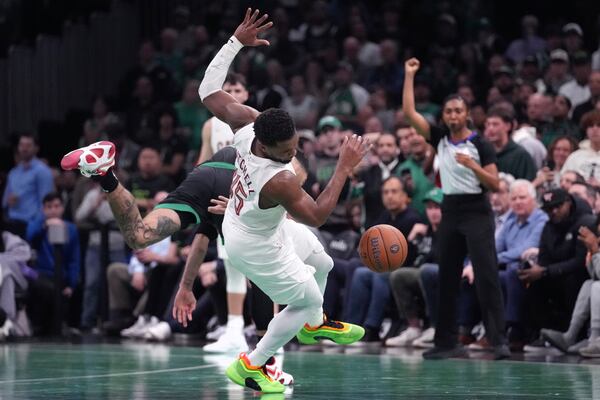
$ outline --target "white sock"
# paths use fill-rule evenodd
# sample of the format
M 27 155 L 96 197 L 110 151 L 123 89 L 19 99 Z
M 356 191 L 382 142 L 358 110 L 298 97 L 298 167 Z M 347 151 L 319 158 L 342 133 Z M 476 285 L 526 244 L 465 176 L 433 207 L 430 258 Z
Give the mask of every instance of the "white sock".
M 244 320 L 242 315 L 238 315 L 228 314 L 228 318 L 226 328 L 228 332 L 240 333 L 243 332 L 244 324 Z
M 321 307 L 314 312 L 310 316 L 306 323 L 311 327 L 317 327 L 323 324 L 324 320 L 323 315 L 323 308 Z
M 315 315 L 320 314 L 322 319 L 322 311 L 319 312 L 323 299 L 318 286 L 315 280 L 312 279 L 306 282 L 306 289 L 304 298 L 293 304 L 289 304 L 286 308 L 275 316 L 269 324 L 266 334 L 258 343 L 255 350 L 248 354 L 248 358 L 253 366 L 263 366 L 269 358 L 274 355 L 276 351 L 294 337 L 307 321 L 310 321 Z

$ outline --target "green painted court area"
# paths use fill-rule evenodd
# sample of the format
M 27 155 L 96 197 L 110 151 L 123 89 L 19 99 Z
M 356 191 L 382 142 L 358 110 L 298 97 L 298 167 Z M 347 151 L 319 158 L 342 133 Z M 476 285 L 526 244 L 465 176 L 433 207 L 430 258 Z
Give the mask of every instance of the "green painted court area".
M 261 395 L 229 383 L 223 372 L 233 356 L 205 354 L 197 347 L 187 347 L 150 344 L 11 344 L 0 345 L 0 399 L 247 399 L 529 399 L 600 399 L 600 365 L 593 365 L 519 361 L 454 360 L 440 361 L 422 361 L 419 353 L 365 354 L 359 349 L 348 349 L 342 354 L 338 348 L 326 355 L 321 351 L 287 351 L 284 356 L 284 369 L 295 376 L 296 385 L 283 395 Z

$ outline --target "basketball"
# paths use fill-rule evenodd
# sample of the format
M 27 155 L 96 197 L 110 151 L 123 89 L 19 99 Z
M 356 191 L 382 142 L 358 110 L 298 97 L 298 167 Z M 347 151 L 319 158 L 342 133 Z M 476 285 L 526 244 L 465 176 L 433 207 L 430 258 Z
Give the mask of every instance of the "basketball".
M 359 255 L 363 264 L 373 271 L 379 273 L 392 271 L 401 267 L 406 259 L 408 252 L 408 247 L 407 242 L 403 234 L 393 226 L 385 224 L 370 227 L 362 236 L 359 245 Z

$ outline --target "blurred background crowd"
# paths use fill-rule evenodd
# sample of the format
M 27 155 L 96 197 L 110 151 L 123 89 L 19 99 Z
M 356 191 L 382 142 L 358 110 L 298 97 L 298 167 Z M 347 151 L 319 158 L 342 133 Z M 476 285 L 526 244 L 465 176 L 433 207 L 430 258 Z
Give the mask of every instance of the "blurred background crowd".
M 600 356 L 600 348 L 586 339 L 600 336 L 599 299 L 594 297 L 597 279 L 598 232 L 600 205 L 600 15 L 594 2 L 577 2 L 568 7 L 586 20 L 569 15 L 562 5 L 544 3 L 527 10 L 518 4 L 480 1 L 366 2 L 283 0 L 251 3 L 269 14 L 275 26 L 266 34 L 271 46 L 242 50 L 235 60 L 228 90 L 240 101 L 260 110 L 278 106 L 292 114 L 300 137 L 299 158 L 309 173 L 304 189 L 316 198 L 332 176 L 343 136 L 354 133 L 368 136 L 375 146 L 348 183 L 333 214 L 318 234 L 335 263 L 325 295 L 326 314 L 366 326 L 367 334 L 361 343 L 384 343 L 390 346 L 431 347 L 436 319 L 437 271 L 436 231 L 443 214 L 436 150 L 403 118 L 402 105 L 405 60 L 416 55 L 422 63 L 414 85 L 415 108 L 433 126 L 440 126 L 443 99 L 457 92 L 470 108 L 469 126 L 490 141 L 496 152 L 501 179 L 500 191 L 489 194 L 496 221 L 496 247 L 511 346 L 515 350 L 538 351 L 550 343 L 565 351 L 582 349 Z M 10 45 L 34 46 L 38 34 L 60 35 L 67 21 L 87 21 L 92 13 L 108 12 L 117 3 L 125 3 L 139 14 L 137 52 L 118 78 L 90 97 L 88 105 L 72 104 L 81 111 L 52 126 L 36 120 L 40 129 L 15 132 L 4 138 L 2 241 L 0 245 L 0 337 L 55 334 L 57 318 L 74 333 L 118 334 L 162 341 L 183 328 L 170 319 L 171 302 L 194 232 L 183 232 L 165 245 L 136 252 L 127 249 L 102 190 L 93 181 L 59 169 L 57 161 L 68 150 L 106 139 L 117 144 L 117 175 L 147 213 L 195 167 L 206 140 L 210 115 L 196 94 L 205 68 L 240 20 L 247 2 L 222 1 L 186 2 L 123 2 L 100 0 L 89 2 L 63 1 L 56 8 L 40 1 L 2 2 L 2 53 L 10 54 Z M 214 250 L 199 270 L 197 319 L 184 331 L 216 340 L 227 321 L 224 269 Z M 411 242 L 407 266 L 391 274 L 375 274 L 361 264 L 356 251 L 361 232 L 379 222 L 397 226 Z M 467 258 L 459 301 L 460 341 L 475 351 L 488 348 L 473 282 L 473 270 Z M 126 331 L 139 315 L 147 316 L 144 330 Z M 53 239 L 53 226 L 67 226 L 65 238 Z M 35 22 L 24 15 L 45 16 Z M 63 266 L 56 277 L 57 261 Z

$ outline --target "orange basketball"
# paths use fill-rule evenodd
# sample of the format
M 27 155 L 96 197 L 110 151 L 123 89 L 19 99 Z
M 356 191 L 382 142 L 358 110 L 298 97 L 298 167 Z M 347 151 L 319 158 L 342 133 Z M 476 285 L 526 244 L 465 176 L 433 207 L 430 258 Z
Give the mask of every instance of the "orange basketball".
M 405 261 L 408 253 L 408 247 L 407 242 L 403 234 L 393 226 L 385 224 L 370 227 L 362 236 L 359 245 L 359 255 L 363 263 L 374 272 L 389 272 L 401 267 Z

